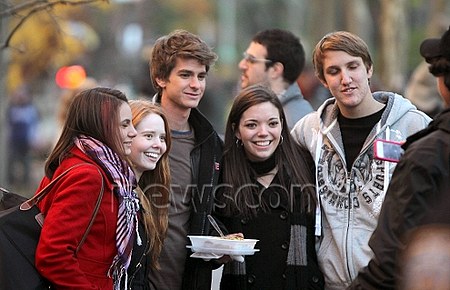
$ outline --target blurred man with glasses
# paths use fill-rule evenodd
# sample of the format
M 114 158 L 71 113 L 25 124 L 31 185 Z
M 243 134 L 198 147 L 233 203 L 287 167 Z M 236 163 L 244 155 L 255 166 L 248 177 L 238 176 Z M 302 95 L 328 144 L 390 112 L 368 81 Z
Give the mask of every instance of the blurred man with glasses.
M 303 69 L 305 64 L 305 53 L 299 38 L 289 31 L 278 29 L 269 29 L 257 33 L 252 39 L 239 64 L 239 68 L 242 72 L 241 77 L 241 88 L 245 88 L 251 85 L 259 83 L 267 85 L 276 93 L 283 105 L 283 108 L 286 115 L 288 127 L 291 129 L 297 121 L 307 114 L 314 110 L 308 101 L 304 99 L 301 91 L 296 81 Z

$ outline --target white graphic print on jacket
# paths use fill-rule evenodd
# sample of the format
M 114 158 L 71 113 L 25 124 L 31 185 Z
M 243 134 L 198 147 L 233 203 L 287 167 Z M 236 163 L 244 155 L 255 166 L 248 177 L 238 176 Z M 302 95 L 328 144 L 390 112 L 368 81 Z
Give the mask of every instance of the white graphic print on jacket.
M 374 159 L 373 144 L 376 138 L 398 141 L 404 141 L 406 137 L 426 127 L 431 119 L 400 95 L 384 92 L 373 93 L 374 99 L 387 104 L 380 121 L 371 131 L 365 141 L 363 147 L 348 172 L 345 160 L 345 153 L 339 125 L 337 121 L 338 109 L 334 99 L 327 100 L 319 109 L 300 120 L 293 129 L 291 133 L 297 141 L 307 147 L 315 160 L 316 166 L 316 177 L 317 194 L 321 202 L 321 222 L 322 234 L 318 254 L 319 265 L 324 274 L 327 289 L 342 289 L 349 285 L 362 267 L 366 265 L 372 256 L 372 252 L 368 244 L 369 239 L 376 225 L 391 175 L 394 170 L 395 164 Z

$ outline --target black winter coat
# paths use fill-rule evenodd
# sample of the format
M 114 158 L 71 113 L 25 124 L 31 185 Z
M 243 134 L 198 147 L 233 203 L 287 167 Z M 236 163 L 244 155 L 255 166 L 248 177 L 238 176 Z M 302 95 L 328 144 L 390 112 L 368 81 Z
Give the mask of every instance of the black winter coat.
M 405 245 L 405 235 L 411 230 L 424 223 L 427 212 L 436 205 L 445 201 L 448 205 L 450 197 L 450 180 L 449 176 L 450 164 L 450 109 L 446 109 L 431 122 L 428 127 L 409 137 L 403 146 L 406 150 L 393 174 L 379 218 L 378 225 L 371 238 L 369 244 L 374 253 L 374 258 L 369 262 L 368 266 L 362 269 L 357 277 L 348 289 L 395 289 L 400 277 L 396 269 L 398 262 L 398 254 Z
M 221 215 L 220 208 L 216 213 L 230 233 L 242 232 L 245 238 L 259 239 L 255 248 L 260 250 L 253 255 L 245 256 L 245 276 L 230 273 L 225 268 L 221 283 L 221 289 L 226 290 L 261 289 L 286 289 L 290 290 L 299 289 L 323 289 L 324 282 L 322 274 L 318 266 L 315 248 L 314 221 L 314 215 L 309 215 L 302 213 L 292 213 L 289 204 L 289 198 L 286 191 L 280 189 L 279 175 L 277 174 L 269 187 L 265 189 L 260 183 L 254 182 L 258 187 L 254 194 L 259 194 L 264 203 L 271 206 L 268 211 L 258 210 L 256 218 L 245 218 L 241 216 L 231 216 Z M 299 267 L 299 271 L 294 275 L 288 274 L 287 260 L 290 244 L 291 224 L 295 214 L 296 225 L 304 229 L 304 238 L 299 239 L 296 248 L 300 252 L 305 265 Z M 292 282 L 296 286 L 288 286 L 288 279 Z M 220 194 L 217 201 L 221 202 Z
M 210 235 L 210 225 L 206 215 L 211 213 L 214 203 L 213 191 L 218 182 L 220 165 L 222 154 L 223 143 L 219 136 L 204 115 L 203 115 L 196 109 L 192 109 L 189 118 L 189 124 L 193 127 L 195 136 L 196 143 L 194 148 L 191 152 L 192 179 L 198 186 L 193 190 L 191 199 L 192 205 L 192 209 L 189 235 Z M 183 290 L 211 290 L 212 271 L 221 265 L 213 261 L 206 262 L 201 259 L 192 258 L 188 257 L 191 253 L 187 250 L 188 254 L 183 279 Z
M 146 252 L 147 252 L 149 246 L 148 242 L 148 237 L 146 236 L 145 227 L 140 215 L 138 225 L 139 229 L 139 233 L 142 241 L 142 245 L 138 246 L 136 240 L 134 243 L 132 255 L 130 265 L 127 271 L 128 277 L 128 289 L 139 290 L 145 290 L 156 289 L 153 287 L 151 287 L 151 283 L 149 280 L 150 263 L 151 261 L 149 257 Z

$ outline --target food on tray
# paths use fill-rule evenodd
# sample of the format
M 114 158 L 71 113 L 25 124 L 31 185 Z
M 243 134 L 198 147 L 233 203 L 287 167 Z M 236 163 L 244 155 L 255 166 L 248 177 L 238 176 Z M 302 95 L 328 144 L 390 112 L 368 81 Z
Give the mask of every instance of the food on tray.
M 240 236 L 242 235 L 236 234 L 232 234 L 222 237 L 223 239 L 232 240 L 244 240 L 244 237 Z
M 227 238 L 223 238 L 215 236 L 188 236 L 192 244 L 192 248 L 196 251 L 207 249 L 211 249 L 220 250 L 220 249 L 227 250 L 253 250 L 258 240 L 254 239 L 245 239 L 238 235 L 228 235 Z

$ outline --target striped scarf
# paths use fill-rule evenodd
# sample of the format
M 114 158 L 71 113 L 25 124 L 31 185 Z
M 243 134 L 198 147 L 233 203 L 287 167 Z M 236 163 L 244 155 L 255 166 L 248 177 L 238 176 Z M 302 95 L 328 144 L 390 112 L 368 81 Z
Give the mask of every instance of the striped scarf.
M 118 252 L 113 261 L 108 273 L 109 277 L 113 278 L 114 284 L 114 289 L 121 289 L 120 285 L 123 275 L 125 275 L 125 285 L 127 282 L 127 269 L 130 264 L 133 245 L 136 238 L 139 245 L 140 239 L 137 227 L 137 213 L 139 210 L 139 201 L 137 195 L 133 190 L 136 186 L 136 180 L 133 172 L 126 162 L 123 160 L 107 146 L 101 142 L 89 136 L 82 135 L 75 139 L 75 145 L 82 151 L 92 158 L 105 172 L 114 185 L 113 191 L 118 199 L 119 203 L 118 215 L 116 233 L 116 244 Z M 127 285 L 123 288 L 127 290 Z

